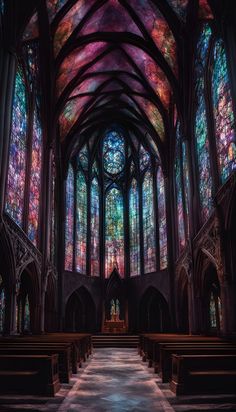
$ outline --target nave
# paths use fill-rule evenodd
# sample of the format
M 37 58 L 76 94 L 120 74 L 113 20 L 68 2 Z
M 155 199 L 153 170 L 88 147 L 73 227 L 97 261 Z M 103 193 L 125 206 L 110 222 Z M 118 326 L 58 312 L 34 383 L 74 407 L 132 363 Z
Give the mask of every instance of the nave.
M 62 384 L 60 389 L 52 399 L 52 397 L 21 395 L 0 395 L 0 412 L 21 411 L 31 411 L 38 412 L 45 411 L 70 412 L 74 411 L 118 412 L 128 411 L 139 412 L 187 412 L 204 410 L 209 411 L 236 411 L 236 396 L 229 394 L 221 394 L 181 396 L 175 396 L 171 391 L 168 383 L 163 383 L 158 374 L 154 373 L 153 368 L 148 368 L 148 362 L 144 362 L 137 352 L 137 348 L 95 348 L 92 354 L 77 372 L 71 376 L 70 382 Z

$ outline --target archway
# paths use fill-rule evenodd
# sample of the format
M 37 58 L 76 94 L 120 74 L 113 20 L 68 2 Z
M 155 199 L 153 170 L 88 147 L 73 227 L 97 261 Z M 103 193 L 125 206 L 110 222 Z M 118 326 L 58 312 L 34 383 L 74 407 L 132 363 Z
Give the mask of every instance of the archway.
M 71 294 L 68 300 L 66 305 L 65 318 L 65 330 L 73 332 L 94 332 L 96 323 L 96 314 L 95 305 L 93 299 L 88 291 L 85 287 L 81 287 Z
M 204 273 L 203 292 L 203 303 L 204 313 L 203 315 L 204 329 L 207 334 L 219 334 L 222 328 L 222 320 L 221 297 L 221 293 L 219 281 L 218 279 L 216 267 L 210 262 Z
M 149 287 L 143 295 L 140 301 L 139 310 L 139 319 L 140 331 L 147 332 L 158 332 L 156 333 L 167 332 L 169 329 L 170 323 L 170 319 L 168 305 L 164 298 L 161 294 L 157 289 L 153 287 Z
M 21 273 L 20 277 L 20 281 L 18 285 L 17 295 L 16 320 L 17 332 L 26 334 L 31 333 L 36 333 L 40 330 L 39 321 L 40 298 L 40 294 L 38 276 L 37 270 L 33 261 L 25 267 Z

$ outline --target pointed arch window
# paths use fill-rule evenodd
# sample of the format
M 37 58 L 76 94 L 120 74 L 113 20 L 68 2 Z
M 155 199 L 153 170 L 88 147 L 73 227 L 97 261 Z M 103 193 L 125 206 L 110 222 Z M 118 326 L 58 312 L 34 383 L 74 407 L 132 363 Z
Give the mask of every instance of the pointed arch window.
M 99 186 L 97 177 L 94 177 L 91 184 L 91 276 L 99 276 L 100 272 L 100 250 L 99 246 L 100 242 L 99 235 L 99 227 L 100 207 Z
M 105 276 L 108 278 L 115 267 L 117 269 L 121 277 L 124 277 L 124 229 L 123 200 L 123 196 L 121 192 L 118 188 L 112 187 L 114 188 L 110 189 L 106 196 L 105 217 Z
M 66 216 L 65 239 L 65 269 L 71 271 L 72 271 L 73 267 L 73 259 L 74 237 L 74 173 L 73 168 L 71 164 L 69 164 L 67 180 L 66 185 Z
M 22 227 L 23 223 L 24 200 L 25 188 L 26 153 L 28 116 L 27 107 L 26 82 L 22 69 L 19 65 L 16 73 L 13 103 L 11 135 L 10 140 L 9 163 L 6 197 L 6 206 L 5 208 L 7 212 L 18 225 Z
M 133 276 L 140 275 L 140 239 L 139 208 L 139 190 L 137 180 L 133 178 L 131 185 L 129 195 L 129 221 L 130 243 L 130 275 Z
M 221 182 L 224 183 L 231 173 L 232 171 L 236 169 L 236 143 L 235 122 L 235 118 L 233 108 L 232 98 L 229 81 L 226 54 L 223 39 L 218 39 L 215 43 L 213 53 L 212 86 L 212 99 L 213 105 L 216 145 L 220 170 Z
M 151 172 L 147 171 L 144 176 L 142 188 L 142 196 L 143 214 L 142 219 L 143 217 L 143 238 L 144 242 L 143 247 L 144 245 L 144 273 L 148 273 L 156 271 L 156 245 L 155 234 L 154 211 L 154 201 L 153 180 L 153 176 Z
M 76 186 L 76 271 L 86 274 L 86 263 L 87 241 L 87 185 L 85 177 L 83 172 L 80 169 L 77 173 Z
M 158 214 L 159 237 L 160 260 L 160 268 L 161 270 L 166 268 L 167 266 L 167 232 L 166 215 L 166 211 L 165 188 L 165 183 L 163 173 L 161 167 L 159 167 L 157 173 L 157 192 Z
M 181 253 L 184 248 L 186 244 L 185 222 L 184 221 L 185 218 L 184 213 L 183 190 L 183 185 L 182 164 L 181 141 L 180 126 L 178 122 L 176 133 L 176 147 L 175 170 L 175 180 L 176 200 L 177 216 L 178 238 L 178 253 Z
M 208 130 L 206 105 L 205 96 L 205 72 L 207 64 L 209 46 L 212 33 L 210 26 L 206 23 L 204 26 L 197 44 L 197 49 L 195 63 L 195 91 L 196 101 L 195 124 L 194 132 L 195 136 L 196 152 L 198 171 L 198 180 L 202 223 L 209 217 L 212 207 L 213 184 L 210 160 L 210 154 Z

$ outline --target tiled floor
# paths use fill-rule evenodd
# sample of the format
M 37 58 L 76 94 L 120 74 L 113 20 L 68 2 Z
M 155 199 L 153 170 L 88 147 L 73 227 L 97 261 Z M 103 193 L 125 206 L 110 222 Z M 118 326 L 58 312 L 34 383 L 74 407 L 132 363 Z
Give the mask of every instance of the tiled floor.
M 96 349 L 92 357 L 78 374 L 74 375 L 70 385 L 64 385 L 55 398 L 43 398 L 20 396 L 0 396 L 0 412 L 16 411 L 20 412 L 27 411 L 42 412 L 40 411 L 70 412 L 74 411 L 83 412 L 121 412 L 125 411 L 134 412 L 187 412 L 208 411 L 221 412 L 232 411 L 236 412 L 236 396 L 227 395 L 203 396 L 189 396 L 175 397 L 169 389 L 168 384 L 162 384 L 160 378 L 147 368 L 147 364 L 142 362 L 135 349 L 111 349 Z

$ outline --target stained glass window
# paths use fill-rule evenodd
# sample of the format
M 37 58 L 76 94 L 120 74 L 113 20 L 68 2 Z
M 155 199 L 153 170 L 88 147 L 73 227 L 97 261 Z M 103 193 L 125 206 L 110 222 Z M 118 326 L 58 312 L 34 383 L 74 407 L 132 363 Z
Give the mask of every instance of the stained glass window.
M 215 299 L 213 292 L 211 292 L 210 299 L 210 324 L 212 328 L 216 328 L 217 326 L 216 308 L 216 304 Z
M 100 199 L 99 198 L 99 187 L 97 178 L 96 177 L 92 180 L 91 187 L 91 276 L 99 276 L 100 272 L 99 268 L 100 260 L 100 253 L 99 242 L 100 244 L 99 235 L 99 213 L 100 209 L 99 204 Z
M 140 231 L 139 224 L 139 194 L 137 180 L 133 178 L 131 185 L 129 197 L 129 220 L 130 242 L 130 276 L 140 275 L 140 238 L 139 229 Z
M 204 83 L 205 77 L 205 69 L 207 60 L 207 56 L 211 34 L 211 30 L 208 24 L 205 24 L 197 45 L 197 53 L 195 63 L 195 86 L 196 102 L 195 125 L 195 133 L 196 151 L 198 167 L 199 186 L 202 221 L 205 221 L 209 216 L 212 206 L 212 180 L 210 162 L 209 145 L 207 123 L 207 118 L 205 98 L 205 87 Z
M 176 134 L 176 148 L 175 171 L 175 187 L 176 191 L 177 213 L 178 232 L 178 236 L 179 252 L 180 252 L 184 249 L 186 242 L 185 230 L 184 221 L 184 217 L 183 194 L 182 178 L 181 157 L 181 143 L 180 128 L 178 123 Z
M 161 167 L 158 168 L 157 177 L 157 190 L 158 210 L 158 214 L 159 236 L 160 258 L 160 268 L 161 270 L 166 268 L 167 266 L 167 238 L 166 215 L 166 211 L 165 188 L 165 183 L 163 173 Z
M 14 96 L 13 103 L 12 122 L 9 161 L 8 176 L 6 198 L 6 210 L 19 226 L 22 226 L 23 211 L 24 203 L 25 178 L 26 156 L 27 117 L 27 108 L 26 89 L 24 77 L 21 69 L 19 67 L 16 74 Z
M 154 207 L 153 178 L 152 173 L 148 171 L 145 175 L 143 183 L 142 192 L 143 214 L 143 227 L 144 249 L 144 273 L 154 272 L 156 269 L 156 256 L 155 235 L 154 212 Z
M 30 331 L 31 327 L 30 329 L 30 311 L 29 298 L 27 294 L 25 299 L 24 314 L 24 331 Z
M 30 187 L 29 204 L 28 227 L 28 235 L 31 241 L 36 245 L 37 241 L 38 230 L 39 212 L 40 200 L 41 178 L 41 171 L 42 149 L 42 135 L 41 122 L 39 116 L 38 110 L 35 108 L 34 115 L 33 124 L 32 147 L 31 166 Z
M 124 277 L 124 228 L 123 205 L 123 197 L 121 191 L 116 188 L 112 188 L 108 193 L 106 197 L 105 218 L 105 275 L 107 279 L 115 267 L 119 271 L 120 276 Z
M 230 174 L 236 167 L 236 144 L 235 121 L 233 110 L 232 99 L 228 75 L 226 55 L 223 40 L 219 39 L 215 44 L 214 51 L 214 58 L 212 78 L 212 93 L 214 113 L 216 142 L 222 182 L 223 184 Z
M 74 229 L 74 173 L 72 167 L 70 163 L 68 170 L 68 173 L 66 187 L 66 217 L 65 240 L 65 269 L 68 270 L 72 271 L 73 267 L 73 243 L 74 237 L 73 239 Z
M 139 158 L 140 170 L 142 171 L 146 168 L 147 168 L 150 163 L 150 154 L 142 147 L 144 146 L 140 146 Z
M 183 173 L 183 177 L 184 191 L 183 189 L 185 204 L 185 210 L 186 220 L 185 218 L 186 226 L 186 234 L 188 239 L 189 237 L 189 196 L 190 190 L 189 173 L 187 157 L 186 144 L 186 142 L 182 142 L 182 155 Z
M 51 183 L 51 213 L 50 232 L 50 240 L 49 245 L 50 251 L 49 249 L 50 257 L 51 261 L 54 262 L 55 258 L 55 250 L 56 234 L 56 230 L 55 223 L 56 225 L 55 218 L 55 190 L 56 174 L 56 170 L 55 157 L 53 152 L 52 157 L 52 165 L 51 176 L 52 176 Z
M 116 130 L 112 130 L 107 132 L 104 139 L 103 150 L 103 155 L 104 169 L 109 173 L 113 175 L 119 173 L 123 170 L 125 161 L 124 152 L 124 139 L 122 135 Z
M 86 144 L 80 151 L 78 157 L 78 162 L 81 167 L 85 170 L 88 170 L 88 150 Z
M 81 273 L 86 273 L 86 256 L 87 246 L 86 248 L 87 242 L 87 186 L 86 182 L 85 177 L 82 171 L 77 172 L 77 180 L 76 185 L 77 189 L 76 208 L 76 270 Z

